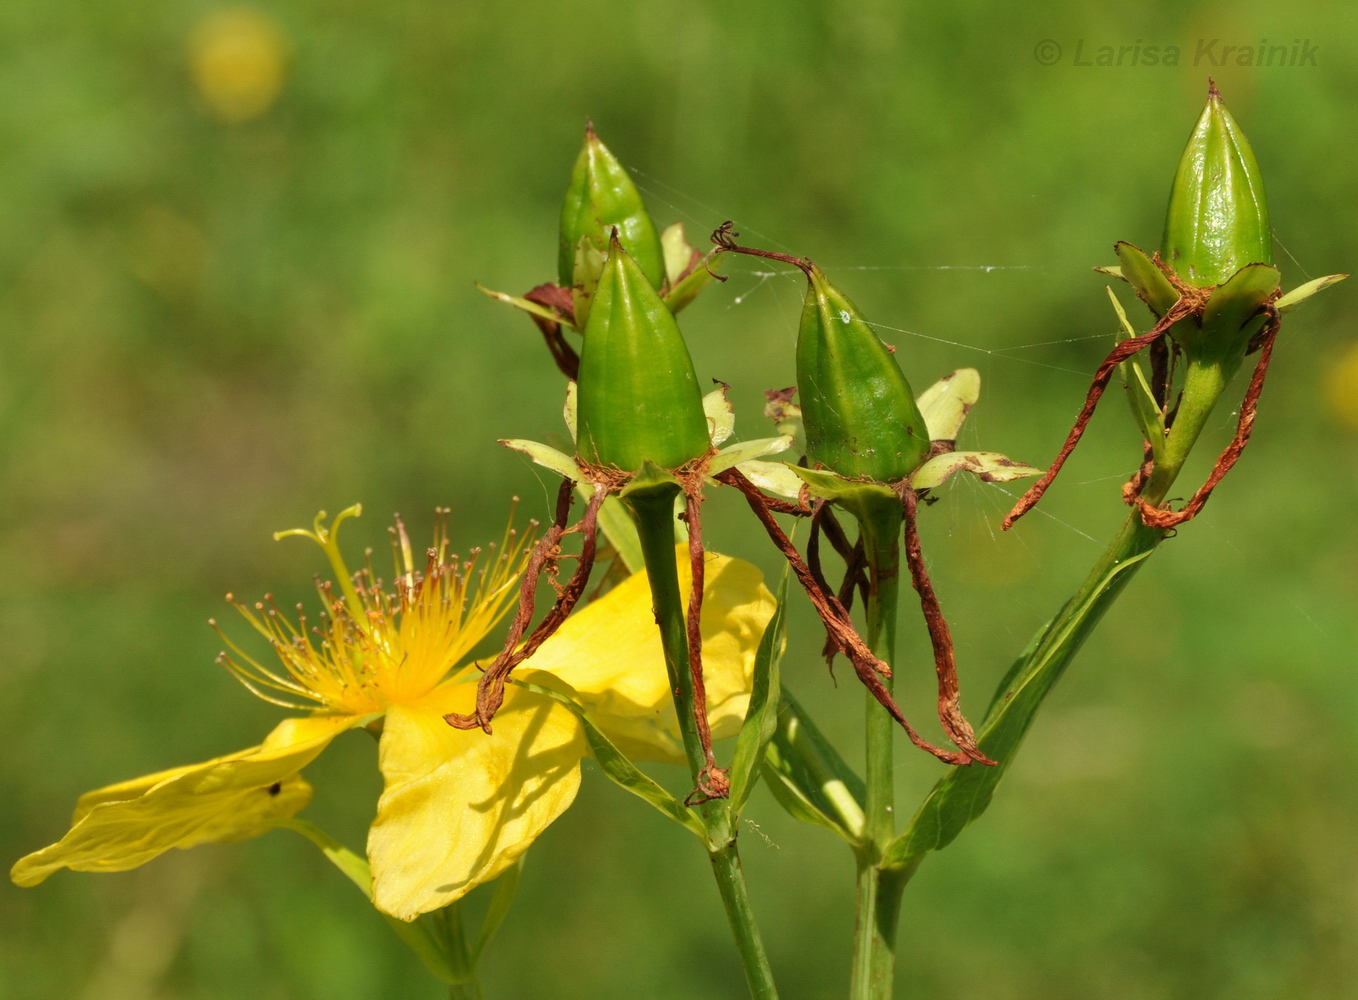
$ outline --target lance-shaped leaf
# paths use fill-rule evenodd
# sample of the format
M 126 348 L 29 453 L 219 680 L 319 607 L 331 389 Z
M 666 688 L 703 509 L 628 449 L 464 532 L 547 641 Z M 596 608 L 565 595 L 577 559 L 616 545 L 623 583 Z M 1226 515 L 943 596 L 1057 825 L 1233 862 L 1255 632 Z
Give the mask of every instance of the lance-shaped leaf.
M 585 331 L 578 383 L 578 455 L 587 462 L 633 471 L 649 460 L 663 468 L 675 469 L 710 450 L 708 425 L 692 361 L 677 324 L 640 269 L 614 238 Z
M 1348 274 L 1334 274 L 1306 282 L 1281 296 L 1274 304 L 1281 313 L 1290 310 L 1325 288 L 1347 278 Z
M 882 501 L 899 503 L 899 498 L 893 489 L 880 483 L 850 479 L 833 472 L 788 465 L 789 470 L 805 483 L 810 493 L 823 499 L 851 504 L 872 503 Z
M 924 463 L 910 478 L 911 485 L 915 490 L 931 489 L 940 485 L 956 472 L 965 471 L 988 483 L 1000 483 L 1040 475 L 1042 470 L 1015 461 L 999 453 L 972 451 L 954 451 L 937 456 Z
M 781 698 L 780 664 L 786 642 L 785 612 L 789 573 L 789 567 L 785 564 L 778 592 L 775 612 L 766 627 L 756 654 L 753 672 L 751 695 L 745 718 L 737 738 L 736 748 L 730 772 L 729 808 L 733 817 L 739 817 L 756 782 L 767 745 L 777 730 L 779 705 Z
M 1121 267 L 1096 269 L 1123 279 L 1131 285 L 1139 298 L 1148 306 L 1157 317 L 1163 315 L 1179 298 L 1178 293 L 1163 272 L 1141 249 L 1126 241 L 1120 241 L 1113 247 L 1121 263 Z
M 1145 439 L 1152 447 L 1153 454 L 1157 462 L 1161 460 L 1165 444 L 1165 433 L 1164 415 L 1158 405 L 1140 363 L 1133 357 L 1119 365 L 1120 373 L 1127 389 L 1130 406 Z M 1135 332 L 1111 287 L 1105 286 L 1108 295 L 1119 321 L 1122 332 L 1118 341 L 1134 337 Z
M 735 421 L 734 409 L 727 396 L 727 385 L 721 384 L 719 388 L 703 396 L 703 406 L 708 425 L 711 444 L 715 447 L 719 447 L 733 434 Z
M 829 828 L 851 844 L 858 844 L 863 836 L 865 789 L 863 781 L 841 757 L 792 696 L 785 689 L 779 712 L 777 729 L 766 747 L 763 776 L 775 798 L 795 819 Z
M 1116 564 L 1038 635 L 1003 678 L 977 736 L 981 750 L 998 764 L 994 767 L 953 768 L 935 784 L 906 829 L 888 846 L 881 863 L 882 868 L 906 865 L 931 850 L 941 850 L 988 808 L 996 787 L 1013 760 L 1039 708 L 1093 628 L 1152 549 L 1148 548 Z
M 963 368 L 948 374 L 925 390 L 918 398 L 917 403 L 926 425 L 931 442 L 936 441 L 955 443 L 962 425 L 968 414 L 979 398 L 981 380 L 979 372 L 973 368 Z
M 583 474 L 574 460 L 563 453 L 545 444 L 522 439 L 501 439 L 499 443 L 507 447 L 525 454 L 535 463 L 577 483 L 585 482 Z
M 713 457 L 709 467 L 709 474 L 713 476 L 731 467 L 756 459 L 786 451 L 793 444 L 793 439 L 787 435 L 773 438 L 757 439 L 732 445 L 721 450 Z
M 557 310 L 526 299 L 490 289 L 476 282 L 475 287 L 488 296 L 498 301 L 508 304 L 533 316 L 566 326 L 574 328 L 573 321 Z
M 715 265 L 721 253 L 715 249 L 704 257 L 686 239 L 682 222 L 675 222 L 660 235 L 664 251 L 666 278 L 661 297 L 675 315 L 688 305 L 709 285 L 713 278 Z
M 1191 357 L 1210 357 L 1236 364 L 1243 358 L 1247 345 L 1267 320 L 1263 308 L 1279 287 L 1280 273 L 1275 267 L 1263 264 L 1253 264 L 1242 268 L 1213 290 L 1203 312 L 1201 326 L 1187 336 L 1179 334 L 1177 338 Z
M 1212 84 L 1205 107 L 1183 153 L 1171 190 L 1161 255 L 1182 279 L 1200 287 L 1220 285 L 1247 264 L 1272 264 L 1272 236 L 1261 174 L 1249 143 Z
M 794 499 L 799 497 L 804 482 L 787 463 L 752 460 L 740 463 L 736 466 L 743 475 L 762 490 Z

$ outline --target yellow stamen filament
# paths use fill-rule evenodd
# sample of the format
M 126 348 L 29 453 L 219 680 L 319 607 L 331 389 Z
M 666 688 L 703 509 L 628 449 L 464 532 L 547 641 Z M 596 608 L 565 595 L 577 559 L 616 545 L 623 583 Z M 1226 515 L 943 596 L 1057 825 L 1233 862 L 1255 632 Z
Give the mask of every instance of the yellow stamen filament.
M 342 521 L 361 512 L 357 505 L 338 514 L 328 526 L 321 511 L 310 530 L 296 529 L 276 534 L 276 539 L 294 535 L 309 537 L 324 549 L 339 584 L 316 579 L 322 609 L 317 624 L 310 625 L 299 603 L 295 623 L 276 606 L 270 594 L 251 608 L 227 594 L 227 600 L 271 643 L 285 670 L 266 668 L 218 629 L 228 647 L 218 659 L 248 690 L 267 701 L 290 708 L 361 715 L 420 698 L 442 681 L 498 623 L 510 606 L 528 553 L 527 543 L 532 531 L 521 533 L 509 527 L 500 543 L 471 551 L 465 560 L 449 552 L 446 509 L 437 509 L 433 545 L 427 550 L 424 566 L 417 570 L 409 538 L 399 516 L 391 533 L 395 575 L 392 589 L 388 589 L 370 566 L 351 574 L 340 552 L 336 530 Z

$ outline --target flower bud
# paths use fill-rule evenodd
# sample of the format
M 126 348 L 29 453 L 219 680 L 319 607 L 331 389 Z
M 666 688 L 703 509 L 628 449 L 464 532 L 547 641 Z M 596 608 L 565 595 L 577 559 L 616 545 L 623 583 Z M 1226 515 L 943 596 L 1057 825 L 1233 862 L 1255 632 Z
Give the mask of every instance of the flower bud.
M 654 289 L 658 289 L 665 275 L 664 252 L 660 238 L 637 189 L 624 168 L 596 135 L 591 124 L 587 124 L 584 145 L 574 167 L 562 208 L 559 256 L 559 284 L 566 288 L 590 284 L 586 275 L 577 276 L 577 260 L 595 258 L 607 252 L 610 231 L 615 229 L 623 246 Z M 581 241 L 586 241 L 585 254 L 581 255 Z
M 665 469 L 675 469 L 707 452 L 711 446 L 703 403 L 691 358 L 676 322 L 637 262 L 621 247 L 619 234 L 614 232 L 585 330 L 579 373 L 577 409 L 577 452 L 584 461 L 635 472 L 648 460 Z
M 929 435 L 911 388 L 894 357 L 851 302 L 830 284 L 818 267 L 807 266 L 809 282 L 798 338 L 796 368 L 808 459 L 848 478 L 866 478 L 885 483 L 901 481 L 926 460 L 930 447 Z
M 1161 257 L 1186 281 L 1200 288 L 1221 284 L 1242 267 L 1252 263 L 1272 264 L 1271 233 L 1261 175 L 1250 145 L 1212 83 L 1205 108 L 1183 153 L 1171 191 Z

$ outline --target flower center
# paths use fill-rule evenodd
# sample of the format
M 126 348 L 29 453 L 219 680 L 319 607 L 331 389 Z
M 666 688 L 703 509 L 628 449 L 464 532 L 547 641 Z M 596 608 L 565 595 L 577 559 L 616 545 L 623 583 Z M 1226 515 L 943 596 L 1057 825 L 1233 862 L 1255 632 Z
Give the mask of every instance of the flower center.
M 527 536 L 508 527 L 502 542 L 471 551 L 465 559 L 449 552 L 446 509 L 438 509 L 433 543 L 417 571 L 406 529 L 398 516 L 391 532 L 395 580 L 389 586 L 374 573 L 370 558 L 362 570 L 350 572 L 336 542 L 340 522 L 362 512 L 358 505 L 338 514 L 327 528 L 324 511 L 316 517 L 312 530 L 298 529 L 276 533 L 275 539 L 295 535 L 310 538 L 325 551 L 338 582 L 316 579 L 322 607 L 317 622 L 311 623 L 298 603 L 294 621 L 279 609 L 270 594 L 251 608 L 227 595 L 227 599 L 272 646 L 283 669 L 265 667 L 218 629 L 229 648 L 217 660 L 253 693 L 267 701 L 291 708 L 354 716 L 383 711 L 390 705 L 418 700 L 440 683 L 496 625 L 507 610 L 525 560 Z

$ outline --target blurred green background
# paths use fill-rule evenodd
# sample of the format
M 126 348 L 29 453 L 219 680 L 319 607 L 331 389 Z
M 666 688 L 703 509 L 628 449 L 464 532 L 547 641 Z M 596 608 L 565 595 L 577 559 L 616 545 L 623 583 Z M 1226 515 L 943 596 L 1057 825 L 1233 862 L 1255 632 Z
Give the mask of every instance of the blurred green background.
M 1156 247 L 1168 184 L 1212 72 L 1253 144 L 1268 184 L 1286 287 L 1358 262 L 1358 12 L 1350 2 L 1073 4 L 829 2 L 522 4 L 285 0 L 242 9 L 164 0 L 11 0 L 0 7 L 0 587 L 0 855 L 5 863 L 58 837 L 82 790 L 254 744 L 279 715 L 213 665 L 223 594 L 302 596 L 321 565 L 314 549 L 268 535 L 361 500 L 349 543 L 381 545 L 392 510 L 423 532 L 437 503 L 452 506 L 454 542 L 467 548 L 499 534 L 513 493 L 541 517 L 553 484 L 495 438 L 561 436 L 561 382 L 529 321 L 474 291 L 473 279 L 517 294 L 554 274 L 557 206 L 587 115 L 637 178 L 659 223 L 684 220 L 695 242 L 728 217 L 750 242 L 811 255 L 883 330 L 917 389 L 959 365 L 979 367 L 985 387 L 963 443 L 1049 462 L 1116 327 L 1097 274 L 1118 238 Z M 905 897 L 898 996 L 963 1000 L 1358 997 L 1358 516 L 1358 370 L 1352 287 L 1339 285 L 1286 323 L 1251 449 L 1205 512 L 1144 569 L 1054 695 L 989 814 L 922 870 Z M 0 884 L 0 998 L 434 998 L 442 993 L 348 885 L 296 835 L 280 831 L 241 845 L 175 853 L 126 875 L 59 874 L 34 891 Z M 488 997 L 740 997 L 742 981 L 704 861 L 689 837 L 588 769 L 579 801 L 530 852 L 521 897 L 484 970 Z M 959 643 L 965 703 L 976 716 L 1007 663 L 1078 582 L 1124 513 L 1117 490 L 1140 456 L 1126 408 L 1111 396 L 1057 489 L 1012 535 L 996 526 L 1011 497 L 967 479 L 926 513 L 925 544 Z M 830 836 L 787 819 L 761 789 L 742 841 L 755 897 L 786 998 L 843 996 L 851 920 L 851 857 Z M 761 389 L 790 385 L 800 283 L 744 261 L 682 317 L 700 375 L 733 383 L 741 434 L 762 436 Z M 306 815 L 358 847 L 379 791 L 372 740 L 352 733 L 308 772 L 318 796 Z M 855 753 L 862 696 L 852 678 L 829 681 L 808 608 L 798 603 L 786 676 L 830 732 Z M 1198 39 L 1317 45 L 1314 67 L 1192 66 Z M 776 567 L 741 506 L 723 490 L 708 505 L 713 546 Z M 903 689 L 914 716 L 929 717 L 931 674 L 921 622 L 907 614 Z M 1084 46 L 1181 45 L 1181 66 L 1075 67 Z M 940 772 L 923 754 L 900 751 L 901 812 Z M 1223 408 L 1202 453 L 1227 441 L 1234 417 Z M 1044 38 L 1062 48 L 1055 66 L 1034 58 Z

